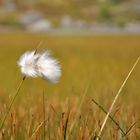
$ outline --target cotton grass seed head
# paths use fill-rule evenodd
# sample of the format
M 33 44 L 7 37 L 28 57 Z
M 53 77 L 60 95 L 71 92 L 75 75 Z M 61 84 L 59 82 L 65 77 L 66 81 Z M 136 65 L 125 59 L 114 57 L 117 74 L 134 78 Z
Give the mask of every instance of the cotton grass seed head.
M 49 55 L 51 54 L 47 51 L 42 52 L 40 53 L 36 53 L 36 51 L 27 51 L 29 52 L 25 52 L 20 58 L 18 62 L 19 67 L 20 67 L 22 74 L 28 77 L 30 76 L 31 77 L 41 77 L 48 80 L 49 82 L 53 83 L 57 83 L 61 75 L 61 70 L 59 64 L 60 63 Z
M 48 80 L 49 81 L 53 83 L 57 83 L 61 75 L 61 70 L 59 64 L 60 63 L 49 55 L 51 54 L 47 51 L 41 53 L 40 52 L 39 57 L 36 64 L 38 69 L 39 76 L 43 77 L 43 78 Z
M 38 74 L 35 67 L 36 67 L 36 63 L 38 56 L 39 55 L 35 54 L 35 51 L 28 51 L 24 53 L 20 58 L 18 62 L 18 64 L 21 70 L 22 74 L 28 77 L 37 77 L 38 75 Z

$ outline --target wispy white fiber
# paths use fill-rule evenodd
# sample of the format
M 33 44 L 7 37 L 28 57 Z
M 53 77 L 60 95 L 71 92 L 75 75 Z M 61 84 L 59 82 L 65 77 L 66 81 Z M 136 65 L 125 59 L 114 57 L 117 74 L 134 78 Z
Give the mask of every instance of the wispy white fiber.
M 18 64 L 21 70 L 22 74 L 28 77 L 41 77 L 48 80 L 48 81 L 53 83 L 57 83 L 61 75 L 61 69 L 59 63 L 56 59 L 52 58 L 52 57 L 48 51 L 40 52 L 42 53 L 37 53 L 34 51 L 27 51 L 29 52 L 25 52 L 20 58 L 18 62 Z
M 21 70 L 22 74 L 28 77 L 37 77 L 38 75 L 37 71 L 36 70 L 36 62 L 38 58 L 38 55 L 34 53 L 36 52 L 34 51 L 28 51 L 24 53 L 20 58 L 18 62 L 18 64 Z
M 39 57 L 36 64 L 38 69 L 38 72 L 39 76 L 43 77 L 44 78 L 53 83 L 59 82 L 58 81 L 61 75 L 61 70 L 59 64 L 59 62 L 55 59 L 50 56 L 49 52 L 45 51 L 45 52 L 39 54 Z

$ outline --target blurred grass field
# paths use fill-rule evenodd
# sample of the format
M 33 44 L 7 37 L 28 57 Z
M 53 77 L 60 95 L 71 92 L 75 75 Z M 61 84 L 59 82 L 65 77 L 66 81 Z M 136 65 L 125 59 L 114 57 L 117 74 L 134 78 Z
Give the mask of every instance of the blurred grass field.
M 67 112 L 68 106 L 72 106 L 72 112 L 70 118 L 70 124 L 74 118 L 79 106 L 82 95 L 87 91 L 85 102 L 81 110 L 81 117 L 76 121 L 76 125 L 74 128 L 73 136 L 69 139 L 80 139 L 81 134 L 86 139 L 95 129 L 95 127 L 100 126 L 100 123 L 103 119 L 104 115 L 99 108 L 90 101 L 93 98 L 103 105 L 107 110 L 116 93 L 133 64 L 140 55 L 140 35 L 104 35 L 82 36 L 52 36 L 41 34 L 35 34 L 19 32 L 10 33 L 0 33 L 0 111 L 0 118 L 1 120 L 13 95 L 17 87 L 23 76 L 21 74 L 17 65 L 17 61 L 22 53 L 28 50 L 35 49 L 40 41 L 44 41 L 42 45 L 39 49 L 49 49 L 52 53 L 54 57 L 58 58 L 62 67 L 62 76 L 59 83 L 54 86 L 46 81 L 39 78 L 35 79 L 31 78 L 26 79 L 18 97 L 15 102 L 10 115 L 7 119 L 5 126 L 5 137 L 8 139 L 11 135 L 13 139 L 28 139 L 35 128 L 38 126 L 42 119 L 42 92 L 45 92 L 46 115 L 50 120 L 50 125 L 46 125 L 46 140 L 61 139 L 61 127 L 63 120 L 60 121 L 54 113 L 54 109 L 59 114 Z M 139 63 L 121 94 L 114 110 L 120 109 L 117 114 L 118 121 L 123 128 L 126 129 L 135 121 L 140 118 L 140 111 L 139 107 L 140 97 L 140 65 Z M 111 125 L 107 125 L 103 137 L 107 139 L 119 139 L 118 131 L 112 122 Z M 135 129 L 128 138 L 131 140 L 140 139 L 140 134 L 139 130 L 140 124 L 136 124 Z M 37 139 L 42 139 L 42 133 L 40 129 L 36 136 Z M 50 107 L 50 103 L 54 107 L 53 111 Z

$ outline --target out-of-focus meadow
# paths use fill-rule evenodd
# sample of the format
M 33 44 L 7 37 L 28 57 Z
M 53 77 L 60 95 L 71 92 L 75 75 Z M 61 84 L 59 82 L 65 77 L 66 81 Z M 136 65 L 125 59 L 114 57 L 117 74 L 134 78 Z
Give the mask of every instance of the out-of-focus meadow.
M 13 139 L 18 140 L 30 139 L 31 135 L 33 139 L 43 140 L 43 127 L 38 125 L 43 121 L 42 93 L 44 92 L 45 96 L 46 128 L 46 140 L 59 140 L 67 138 L 73 140 L 92 139 L 98 131 L 105 114 L 92 102 L 92 98 L 108 109 L 115 95 L 129 71 L 132 66 L 140 54 L 140 35 L 130 35 L 126 34 L 81 36 L 54 36 L 42 34 L 35 34 L 23 32 L 10 32 L 8 33 L 0 33 L 0 119 L 2 120 L 10 101 L 14 95 L 15 91 L 23 76 L 22 75 L 17 65 L 17 61 L 22 53 L 28 50 L 31 50 L 36 48 L 40 41 L 43 42 L 39 49 L 40 50 L 45 49 L 49 49 L 52 53 L 60 62 L 62 69 L 62 76 L 58 84 L 54 85 L 40 78 L 27 78 L 24 83 L 20 92 L 5 123 L 1 139 Z M 132 124 L 140 118 L 139 101 L 140 103 L 140 64 L 138 64 L 122 92 L 112 113 L 115 116 L 118 123 L 126 132 Z M 103 135 L 103 139 L 121 139 L 121 131 L 109 120 L 105 128 Z M 131 140 L 136 140 L 140 139 L 140 134 L 139 129 L 140 125 L 138 122 L 133 128 L 127 138 Z M 80 106 L 82 98 L 86 94 L 82 103 L 82 106 Z M 71 133 L 70 131 L 71 125 L 74 126 Z M 70 109 L 70 115 L 68 116 Z

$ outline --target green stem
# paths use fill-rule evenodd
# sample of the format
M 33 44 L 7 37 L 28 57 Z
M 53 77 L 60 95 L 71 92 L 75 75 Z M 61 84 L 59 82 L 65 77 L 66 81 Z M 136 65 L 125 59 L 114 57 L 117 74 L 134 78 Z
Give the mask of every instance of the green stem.
M 3 127 L 7 117 L 9 113 L 14 102 L 16 98 L 17 97 L 22 85 L 26 78 L 25 76 L 24 76 L 21 82 L 18 87 L 14 97 L 13 98 L 11 102 L 5 115 L 0 127 L 0 131 L 1 131 Z

